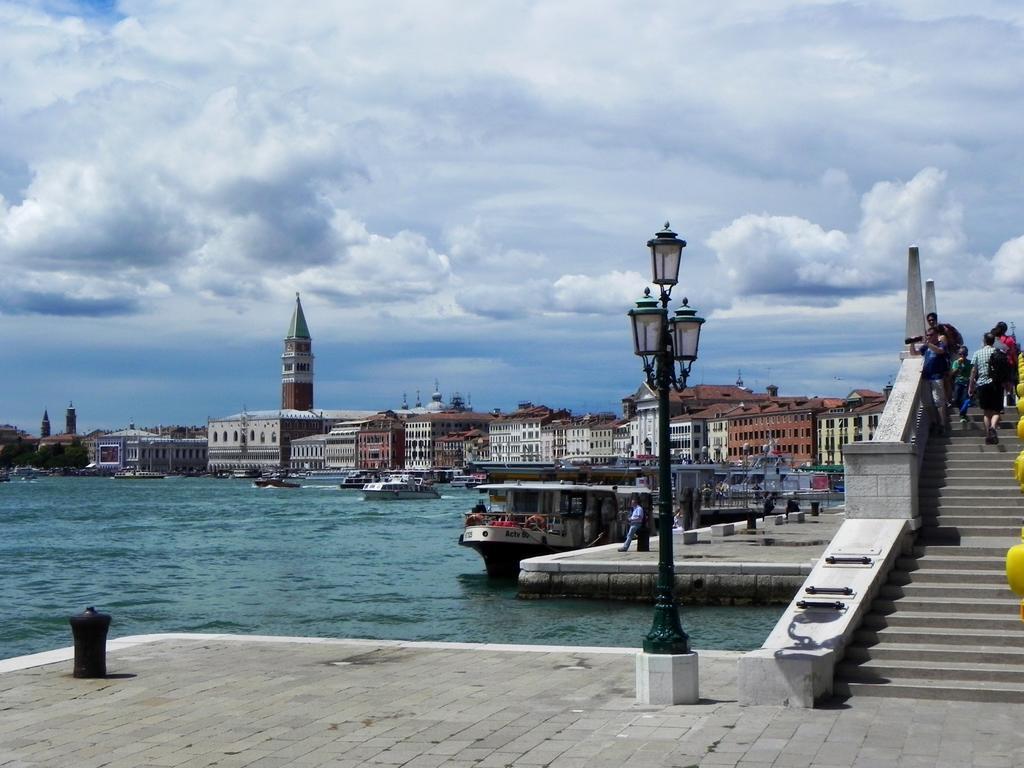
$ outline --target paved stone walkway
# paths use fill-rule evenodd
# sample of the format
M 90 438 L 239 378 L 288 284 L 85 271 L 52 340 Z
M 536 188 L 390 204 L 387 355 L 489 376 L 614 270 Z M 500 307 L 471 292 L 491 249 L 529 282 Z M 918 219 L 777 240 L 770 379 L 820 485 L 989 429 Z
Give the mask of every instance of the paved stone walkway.
M 67 651 L 0 662 L 0 767 L 148 768 L 155 766 L 217 766 L 221 768 L 404 766 L 411 768 L 502 768 L 506 766 L 577 768 L 680 766 L 914 768 L 998 768 L 1024 765 L 1024 706 L 905 700 L 857 699 L 816 710 L 737 706 L 735 685 L 736 653 L 700 652 L 701 703 L 689 706 L 643 706 L 635 703 L 633 652 L 625 649 L 584 649 L 185 635 L 120 640 L 109 644 L 107 680 L 74 680 Z

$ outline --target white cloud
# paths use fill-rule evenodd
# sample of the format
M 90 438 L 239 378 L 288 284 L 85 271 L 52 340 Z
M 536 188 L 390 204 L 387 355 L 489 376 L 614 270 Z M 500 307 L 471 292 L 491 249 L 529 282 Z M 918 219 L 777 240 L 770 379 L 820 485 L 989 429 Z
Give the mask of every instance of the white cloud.
M 947 307 L 968 325 L 983 322 L 968 305 L 995 269 L 1001 280 L 1022 287 L 1019 83 L 1024 76 L 1021 10 L 999 2 L 911 4 L 740 0 L 710 6 L 680 3 L 583 3 L 436 2 L 259 4 L 124 0 L 110 10 L 66 4 L 0 2 L 0 314 L 19 324 L 83 315 L 81 336 L 126 339 L 132 330 L 193 338 L 207 321 L 223 337 L 252 339 L 280 333 L 274 314 L 297 289 L 339 340 L 369 334 L 386 313 L 389 333 L 452 347 L 462 340 L 499 339 L 509 369 L 535 354 L 536 340 L 570 328 L 618 345 L 624 315 L 648 281 L 643 243 L 667 217 L 690 242 L 679 289 L 708 318 L 707 339 L 744 337 L 778 306 L 820 312 L 810 324 L 851 322 L 858 303 L 879 297 L 898 306 L 908 244 L 916 243 Z M 776 334 L 777 358 L 815 335 L 810 326 Z M 701 365 L 716 366 L 713 343 Z M 901 325 L 899 306 L 884 319 Z
M 1024 289 L 1024 235 L 1005 242 L 997 251 L 992 262 L 992 269 L 988 277 L 991 281 L 1004 287 L 1019 290 Z M 983 282 L 978 284 L 979 287 L 985 286 Z
M 897 288 L 905 277 L 905 256 L 908 245 L 917 244 L 931 265 L 943 265 L 961 258 L 966 239 L 962 226 L 963 212 L 946 187 L 946 173 L 927 167 L 906 182 L 877 182 L 861 199 L 861 220 L 856 231 L 849 234 L 836 230 L 827 230 L 801 217 L 746 214 L 708 237 L 708 244 L 716 253 L 722 271 L 737 295 L 786 294 L 797 300 L 818 302 L 839 296 Z M 825 176 L 829 184 L 844 181 L 833 169 Z

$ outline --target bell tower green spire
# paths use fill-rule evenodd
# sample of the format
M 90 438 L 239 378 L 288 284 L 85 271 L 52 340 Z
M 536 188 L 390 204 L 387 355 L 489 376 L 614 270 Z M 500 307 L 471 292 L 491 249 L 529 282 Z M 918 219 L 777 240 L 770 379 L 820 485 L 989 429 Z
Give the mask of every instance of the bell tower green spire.
M 302 308 L 299 294 L 296 292 L 296 303 L 289 327 L 287 336 L 284 341 L 284 352 L 282 356 L 282 409 L 309 410 L 313 409 L 313 363 L 314 357 L 311 350 L 311 338 Z
M 287 335 L 287 338 L 294 339 L 311 339 L 302 307 L 299 294 L 300 293 L 296 292 L 296 305 L 292 316 Z

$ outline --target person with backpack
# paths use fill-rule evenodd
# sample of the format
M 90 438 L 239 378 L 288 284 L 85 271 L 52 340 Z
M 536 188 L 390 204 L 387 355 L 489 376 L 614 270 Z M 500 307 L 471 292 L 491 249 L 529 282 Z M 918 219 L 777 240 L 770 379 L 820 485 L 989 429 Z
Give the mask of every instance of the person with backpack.
M 953 398 L 954 404 L 958 409 L 961 423 L 968 423 L 967 412 L 971 402 L 971 398 L 968 394 L 972 366 L 971 361 L 968 357 L 968 349 L 965 345 L 958 348 L 958 354 L 951 366 L 954 382 L 954 394 Z
M 929 329 L 936 328 L 939 334 L 940 340 L 949 354 L 963 345 L 963 338 L 959 331 L 951 324 L 938 322 L 937 313 L 929 312 L 926 316 L 926 324 Z M 953 374 L 948 369 L 944 378 L 946 402 L 952 404 L 955 400 Z
M 983 346 L 975 352 L 971 362 L 972 366 L 968 393 L 975 398 L 983 413 L 984 424 L 987 432 L 985 442 L 989 444 L 999 444 L 998 429 L 1003 407 L 1003 399 L 1004 383 L 998 378 L 1002 375 L 999 359 L 1001 355 L 1005 361 L 1005 355 L 994 348 L 995 337 L 990 332 L 983 335 Z
M 1015 390 L 1018 379 L 1018 361 L 1019 349 L 1015 337 L 1007 333 L 1008 329 L 1006 322 L 1000 321 L 993 328 L 991 332 L 995 339 L 994 346 L 997 350 L 1003 351 L 1009 363 L 1009 378 L 1005 386 L 1006 394 L 1006 404 L 1013 407 L 1016 403 Z
M 644 525 L 646 514 L 638 495 L 634 495 L 631 500 L 633 507 L 628 521 L 629 526 L 624 544 L 618 551 L 623 552 L 627 552 L 633 539 Z

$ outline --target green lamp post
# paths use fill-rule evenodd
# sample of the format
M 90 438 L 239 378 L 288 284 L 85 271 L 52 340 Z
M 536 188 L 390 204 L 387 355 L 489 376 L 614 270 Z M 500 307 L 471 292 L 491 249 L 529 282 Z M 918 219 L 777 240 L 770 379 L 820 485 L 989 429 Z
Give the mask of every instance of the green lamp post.
M 658 394 L 659 411 L 658 420 L 659 510 L 658 535 L 659 562 L 653 625 L 642 646 L 647 654 L 685 654 L 690 652 L 688 637 L 682 628 L 674 595 L 674 566 L 672 532 L 672 491 L 669 416 L 669 390 L 684 391 L 693 362 L 697 359 L 701 326 L 705 322 L 684 298 L 682 305 L 670 320 L 668 309 L 672 287 L 677 283 L 682 251 L 687 242 L 678 238 L 667 223 L 647 244 L 651 251 L 653 282 L 661 287 L 659 300 L 652 297 L 649 288 L 629 313 L 633 331 L 635 354 L 642 358 L 647 382 Z

